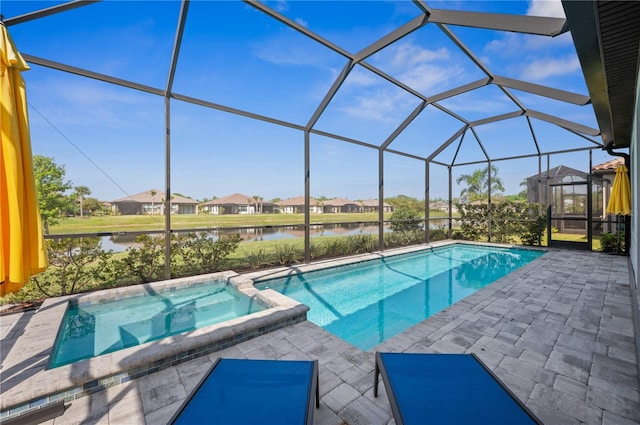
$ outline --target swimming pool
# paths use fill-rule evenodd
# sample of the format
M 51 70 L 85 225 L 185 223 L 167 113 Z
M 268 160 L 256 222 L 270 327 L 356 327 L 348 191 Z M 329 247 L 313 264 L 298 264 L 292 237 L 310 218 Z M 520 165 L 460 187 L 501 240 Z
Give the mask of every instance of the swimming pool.
M 216 324 L 264 310 L 266 306 L 247 296 L 230 286 L 224 280 L 208 282 L 156 290 L 150 286 L 147 293 L 126 298 L 84 302 L 71 301 L 62 321 L 50 361 L 49 367 L 53 368 L 178 334 Z
M 315 271 L 295 274 L 285 277 L 256 281 L 257 289 L 270 288 L 310 307 L 307 319 L 363 350 L 367 350 L 396 335 L 544 254 L 544 251 L 463 244 L 456 244 L 443 247 L 429 249 Z

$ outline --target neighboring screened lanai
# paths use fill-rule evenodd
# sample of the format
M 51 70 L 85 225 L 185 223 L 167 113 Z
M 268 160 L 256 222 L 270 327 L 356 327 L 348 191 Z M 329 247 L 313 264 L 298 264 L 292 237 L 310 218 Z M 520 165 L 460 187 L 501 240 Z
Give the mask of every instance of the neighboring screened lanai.
M 528 177 L 526 181 L 527 187 L 527 198 L 530 203 L 541 203 L 549 206 L 552 202 L 551 192 L 547 190 L 549 185 L 557 185 L 565 183 L 586 182 L 589 175 L 589 173 L 560 165 L 535 175 Z
M 529 177 L 526 181 L 528 202 L 548 206 L 551 218 L 549 225 L 563 233 L 572 233 L 585 234 L 588 226 L 590 222 L 592 229 L 594 221 L 602 221 L 604 217 L 603 213 L 602 190 L 604 183 L 603 178 L 594 176 L 589 173 L 561 165 Z
M 602 155 L 604 143 L 574 41 L 562 3 L 543 1 L 520 2 L 336 1 L 70 1 L 30 2 L 3 0 L 3 21 L 32 70 L 25 74 L 31 95 L 34 145 L 44 144 L 48 124 L 76 143 L 109 180 L 119 173 L 137 173 L 143 181 L 152 173 L 166 182 L 158 201 L 170 198 L 175 191 L 187 192 L 196 181 L 222 185 L 249 174 L 271 188 L 293 180 L 307 205 L 321 194 L 319 186 L 339 189 L 350 184 L 363 186 L 361 199 L 378 199 L 379 248 L 383 250 L 384 198 L 411 187 L 425 203 L 425 225 L 429 226 L 429 199 L 443 198 L 451 205 L 458 177 L 478 168 L 515 164 L 516 174 L 500 174 L 507 183 L 526 184 L 537 203 L 550 204 L 536 193 L 545 177 L 564 168 L 564 157 L 580 157 L 580 171 L 590 173 L 594 155 Z M 305 208 L 305 259 L 309 262 L 310 214 Z M 81 125 L 94 125 L 91 141 L 78 143 Z M 83 106 L 83 113 L 73 117 L 63 109 L 69 101 Z M 132 153 L 131 146 L 151 141 L 149 151 Z M 171 215 L 166 212 L 165 235 L 171 234 Z M 129 188 L 112 200 L 145 188 Z M 242 146 L 260 135 L 255 148 Z M 115 112 L 106 109 L 111 103 L 124 106 Z M 143 136 L 130 137 L 127 132 L 136 130 Z M 258 149 L 264 157 L 251 159 Z M 295 161 L 286 155 L 295 151 Z

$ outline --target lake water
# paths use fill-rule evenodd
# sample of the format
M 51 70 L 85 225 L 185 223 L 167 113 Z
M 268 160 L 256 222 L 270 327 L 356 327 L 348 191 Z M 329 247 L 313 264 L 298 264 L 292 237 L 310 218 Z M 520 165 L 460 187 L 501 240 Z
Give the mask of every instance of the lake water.
M 300 225 L 292 225 L 294 226 L 268 227 L 241 229 L 235 229 L 232 231 L 220 231 L 211 232 L 212 237 L 216 239 L 221 235 L 240 233 L 244 241 L 257 241 L 280 240 L 300 238 L 304 238 L 304 226 Z M 348 236 L 360 234 L 377 234 L 378 230 L 378 226 L 353 223 L 351 224 L 334 224 L 312 225 L 310 231 L 311 237 L 334 236 Z M 136 246 L 135 239 L 137 235 L 120 235 L 116 236 L 107 236 L 101 237 L 102 247 L 104 251 L 123 252 L 128 248 Z M 431 220 L 431 229 L 446 226 L 447 219 L 440 219 L 438 220 Z M 384 229 L 385 232 L 391 232 L 390 226 L 387 224 Z

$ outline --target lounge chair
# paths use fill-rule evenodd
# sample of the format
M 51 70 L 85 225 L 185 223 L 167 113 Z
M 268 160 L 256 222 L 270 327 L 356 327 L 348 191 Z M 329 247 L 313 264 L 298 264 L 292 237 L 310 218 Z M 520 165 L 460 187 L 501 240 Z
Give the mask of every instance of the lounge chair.
M 194 425 L 209 424 L 311 424 L 313 420 L 313 399 L 315 394 L 316 409 L 319 406 L 318 373 L 318 361 L 256 360 L 219 358 L 179 409 L 169 423 Z
M 396 424 L 489 424 L 494 425 L 543 424 L 504 385 L 474 354 L 430 354 L 408 353 L 384 353 L 376 352 L 375 364 L 374 397 L 378 395 L 378 375 L 382 377 Z

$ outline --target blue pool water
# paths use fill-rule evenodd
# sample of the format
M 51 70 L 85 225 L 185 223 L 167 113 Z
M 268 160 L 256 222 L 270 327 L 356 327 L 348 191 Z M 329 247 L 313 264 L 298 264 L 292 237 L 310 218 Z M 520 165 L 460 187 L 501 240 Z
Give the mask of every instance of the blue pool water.
M 543 251 L 456 244 L 450 246 L 393 256 L 279 278 L 259 281 L 255 286 L 259 289 L 271 288 L 310 307 L 307 319 L 363 350 L 367 350 L 418 323 L 544 254 Z
M 62 322 L 58 335 L 49 367 L 52 368 L 174 335 L 226 321 L 262 310 L 267 308 L 229 286 L 225 281 L 217 281 L 158 292 L 151 292 L 133 297 L 96 303 L 70 303 Z

